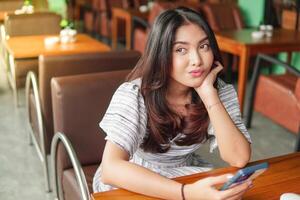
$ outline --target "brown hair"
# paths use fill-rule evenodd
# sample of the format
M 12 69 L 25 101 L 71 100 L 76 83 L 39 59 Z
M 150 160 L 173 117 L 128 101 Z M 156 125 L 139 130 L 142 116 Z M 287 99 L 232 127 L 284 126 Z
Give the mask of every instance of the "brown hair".
M 129 81 L 138 78 L 142 78 L 141 91 L 144 98 L 145 105 L 147 112 L 148 121 L 147 126 L 147 133 L 141 146 L 146 151 L 156 153 L 165 153 L 170 147 L 170 140 L 175 137 L 178 133 L 183 133 L 184 137 L 178 140 L 174 141 L 179 146 L 190 145 L 205 141 L 208 137 L 207 130 L 209 121 L 207 111 L 204 105 L 195 90 L 191 87 L 192 99 L 192 103 L 186 106 L 188 113 L 186 117 L 180 116 L 169 108 L 166 98 L 166 93 L 168 85 L 169 75 L 171 71 L 172 63 L 172 49 L 175 38 L 176 30 L 181 26 L 188 23 L 196 24 L 204 30 L 208 37 L 209 42 L 214 55 L 214 60 L 222 62 L 218 46 L 212 30 L 198 12 L 182 7 L 175 9 L 166 11 L 159 15 L 155 21 L 149 35 L 144 54 L 128 77 Z

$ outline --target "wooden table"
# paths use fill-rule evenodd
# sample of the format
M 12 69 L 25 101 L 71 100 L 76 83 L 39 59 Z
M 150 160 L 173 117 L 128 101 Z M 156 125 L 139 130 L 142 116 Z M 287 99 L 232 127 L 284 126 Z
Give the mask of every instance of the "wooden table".
M 125 22 L 125 39 L 126 49 L 129 50 L 131 49 L 132 39 L 132 32 L 133 18 L 134 16 L 139 17 L 147 21 L 149 13 L 147 12 L 141 12 L 137 9 L 126 9 L 114 7 L 112 9 L 112 29 L 111 27 L 112 33 L 112 48 L 115 49 L 117 48 L 117 44 L 118 26 L 118 20 L 124 20 Z
M 18 98 L 16 85 L 15 62 L 16 60 L 37 59 L 39 55 L 64 55 L 82 53 L 96 52 L 100 52 L 111 51 L 110 47 L 94 39 L 87 35 L 83 34 L 77 34 L 75 43 L 65 43 L 67 44 L 58 43 L 51 45 L 45 45 L 44 40 L 48 37 L 55 37 L 52 35 L 43 35 L 23 36 L 19 36 L 8 38 L 4 43 L 5 48 L 8 53 L 9 62 L 9 66 L 8 78 L 12 86 L 16 105 L 18 105 Z
M 282 193 L 291 192 L 300 194 L 300 152 L 281 156 L 259 161 L 248 164 L 252 164 L 266 161 L 269 162 L 269 169 L 257 179 L 253 181 L 254 187 L 245 193 L 243 200 L 279 200 L 279 198 Z M 93 200 L 141 200 L 156 199 L 150 197 L 144 196 L 121 189 L 111 191 L 99 193 L 95 193 L 91 195 Z M 225 168 L 222 168 L 203 173 L 196 174 L 177 178 L 175 180 L 182 183 L 192 183 L 198 180 L 206 177 L 211 176 L 221 175 L 225 173 L 234 173 L 238 169 L 233 167 L 229 167 Z
M 100 52 L 109 51 L 110 47 L 105 44 L 98 41 L 85 34 L 78 34 L 74 43 L 69 43 L 63 44 L 59 43 L 52 45 L 45 45 L 44 40 L 48 37 L 52 37 L 48 35 L 22 36 L 12 37 L 7 40 L 5 45 L 10 55 L 11 55 L 16 59 L 37 58 L 40 54 L 47 55 L 63 55 L 80 53 L 91 52 Z
M 257 40 L 251 38 L 251 34 L 254 29 L 244 29 L 240 30 L 222 31 L 216 33 L 216 37 L 220 50 L 226 52 L 236 55 L 240 57 L 238 72 L 238 94 L 239 102 L 241 107 L 241 111 L 243 111 L 244 101 L 245 96 L 246 84 L 248 73 L 250 56 L 256 55 L 260 53 L 272 54 L 282 52 L 289 52 L 300 51 L 300 32 L 296 32 L 292 30 L 280 29 L 274 29 L 272 38 L 265 38 Z

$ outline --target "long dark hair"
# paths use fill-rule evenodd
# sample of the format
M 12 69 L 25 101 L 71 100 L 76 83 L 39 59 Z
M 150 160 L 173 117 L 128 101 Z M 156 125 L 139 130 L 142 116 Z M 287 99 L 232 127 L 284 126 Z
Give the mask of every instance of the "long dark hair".
M 174 142 L 178 145 L 191 145 L 196 143 L 205 141 L 208 137 L 207 130 L 209 121 L 207 111 L 195 90 L 191 87 L 192 97 L 192 102 L 186 106 L 188 113 L 186 117 L 180 116 L 169 108 L 166 98 L 166 93 L 170 74 L 172 66 L 172 51 L 177 29 L 183 25 L 191 23 L 197 25 L 203 29 L 207 35 L 214 56 L 214 60 L 222 63 L 218 46 L 213 32 L 207 23 L 198 12 L 188 8 L 182 7 L 165 11 L 158 16 L 155 21 L 150 32 L 144 53 L 134 69 L 128 76 L 129 81 L 138 78 L 142 78 L 141 88 L 141 92 L 144 98 L 148 118 L 147 129 L 147 133 L 141 146 L 146 151 L 156 153 L 165 153 L 170 147 L 170 140 L 176 136 L 180 132 L 184 134 L 184 137 Z

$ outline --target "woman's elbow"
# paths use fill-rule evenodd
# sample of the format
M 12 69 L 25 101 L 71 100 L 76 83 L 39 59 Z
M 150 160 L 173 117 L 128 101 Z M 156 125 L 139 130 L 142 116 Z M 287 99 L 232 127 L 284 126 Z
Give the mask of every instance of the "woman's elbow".
M 239 156 L 239 158 L 237 159 L 235 159 L 228 163 L 230 164 L 230 165 L 235 167 L 242 168 L 247 165 L 250 160 L 250 153 L 249 155 Z
M 243 168 L 245 165 L 246 167 L 246 164 L 250 161 L 248 160 L 243 160 L 241 159 L 230 163 L 230 165 L 234 167 Z
M 113 181 L 112 176 L 112 169 L 108 167 L 104 164 L 102 164 L 101 173 L 101 182 L 105 184 L 110 184 L 108 185 L 112 184 L 112 179 Z

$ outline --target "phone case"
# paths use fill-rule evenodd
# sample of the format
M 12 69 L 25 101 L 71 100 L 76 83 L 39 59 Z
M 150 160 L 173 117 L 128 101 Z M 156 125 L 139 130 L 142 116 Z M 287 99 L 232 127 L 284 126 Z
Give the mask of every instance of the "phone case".
M 224 184 L 220 190 L 225 190 L 227 189 L 234 184 L 238 184 L 242 183 L 247 180 L 252 180 L 254 179 L 264 172 L 268 167 L 268 163 L 267 162 L 263 162 L 265 163 L 262 163 L 248 167 L 241 169 L 229 180 Z

